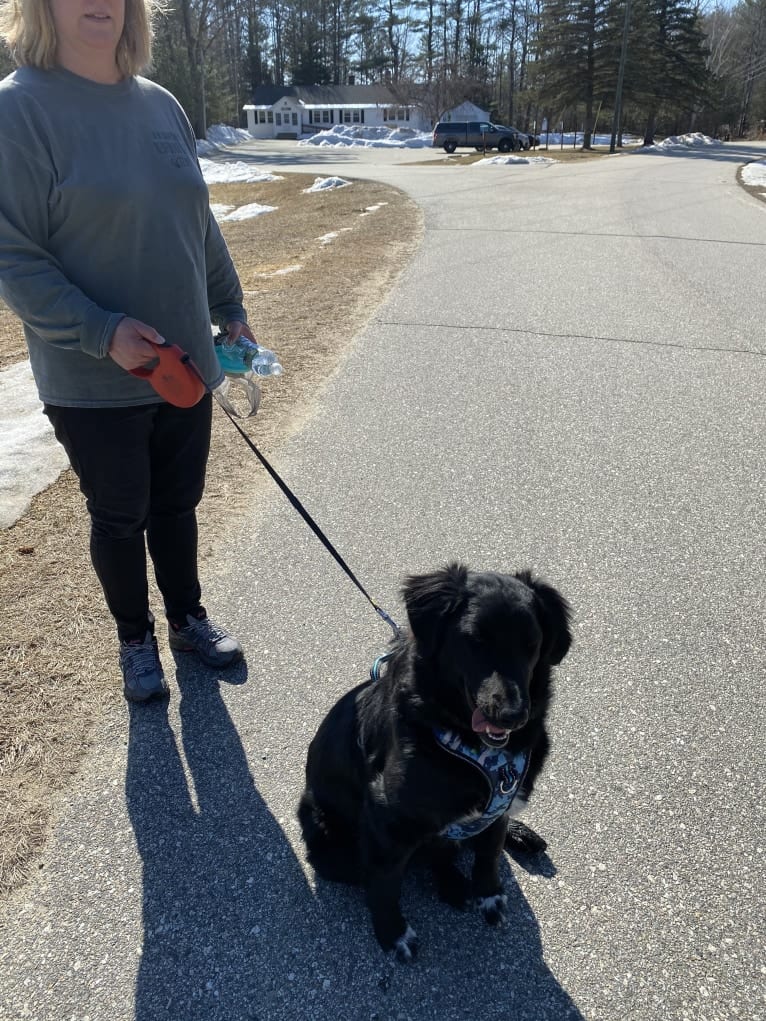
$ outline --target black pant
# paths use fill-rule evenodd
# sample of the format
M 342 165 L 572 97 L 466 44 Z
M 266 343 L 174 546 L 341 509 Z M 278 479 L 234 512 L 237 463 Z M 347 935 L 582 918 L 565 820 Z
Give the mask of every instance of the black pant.
M 146 554 L 144 532 L 168 619 L 182 621 L 200 606 L 201 593 L 197 567 L 197 524 L 195 511 L 203 493 L 211 430 L 212 398 L 207 393 L 195 407 L 182 410 L 166 403 L 124 408 L 76 408 L 45 405 L 45 410 L 79 480 L 91 519 L 91 558 L 122 641 L 143 636 L 150 627 Z

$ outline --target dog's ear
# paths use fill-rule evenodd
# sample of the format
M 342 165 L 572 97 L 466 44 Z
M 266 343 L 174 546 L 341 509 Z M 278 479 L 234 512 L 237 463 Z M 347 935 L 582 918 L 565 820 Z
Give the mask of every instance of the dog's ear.
M 466 601 L 468 570 L 463 564 L 453 563 L 429 574 L 409 576 L 405 581 L 402 591 L 411 628 L 422 654 L 429 656 L 435 652 L 444 621 L 462 609 Z
M 514 575 L 533 590 L 535 594 L 539 620 L 543 633 L 543 645 L 542 654 L 551 665 L 558 665 L 568 653 L 572 640 L 570 628 L 571 612 L 568 602 L 554 587 L 536 578 L 528 571 L 523 571 Z

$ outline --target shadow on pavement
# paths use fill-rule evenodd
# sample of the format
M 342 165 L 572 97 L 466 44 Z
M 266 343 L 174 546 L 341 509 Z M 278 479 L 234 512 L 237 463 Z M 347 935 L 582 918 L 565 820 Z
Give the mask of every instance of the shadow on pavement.
M 278 147 L 272 148 L 268 144 L 252 141 L 205 154 L 202 158 L 221 163 L 240 162 L 266 166 L 281 166 L 299 169 L 306 164 L 315 169 L 317 165 L 349 167 L 361 164 L 386 166 L 392 163 L 400 165 L 415 165 L 434 162 L 441 163 L 445 155 L 441 150 L 435 150 L 430 147 L 372 148 L 361 146 L 324 146 L 279 142 Z
M 214 675 L 177 657 L 181 728 L 180 747 L 169 720 L 167 704 L 131 705 L 126 786 L 127 805 L 143 864 L 143 946 L 136 984 L 135 1021 L 154 1019 L 257 1018 L 257 1005 L 270 998 L 268 986 L 284 984 L 283 963 L 268 965 L 297 943 L 292 900 L 310 901 L 311 895 L 299 865 L 279 825 L 254 786 L 245 753 L 222 698 L 220 683 Z M 234 667 L 232 681 L 241 682 Z
M 457 912 L 438 902 L 429 877 L 417 871 L 407 878 L 403 906 L 423 944 L 418 962 L 403 966 L 382 953 L 374 940 L 361 890 L 325 884 L 313 891 L 286 834 L 294 820 L 277 820 L 256 788 L 244 748 L 223 699 L 220 680 L 177 657 L 181 734 L 177 739 L 165 703 L 130 706 L 126 799 L 143 865 L 143 937 L 135 987 L 135 1021 L 306 1021 L 427 1021 L 473 1021 L 477 1006 L 488 1020 L 581 1021 L 582 1016 L 544 961 L 538 924 L 507 863 L 505 867 L 510 921 L 501 929 L 490 929 L 475 911 Z M 272 779 L 297 803 L 303 776 L 278 775 Z M 548 858 L 537 872 L 544 876 L 556 873 Z
M 298 167 L 302 165 L 331 164 L 350 164 L 355 163 L 353 149 L 330 149 L 313 146 L 304 148 L 296 146 L 294 150 L 280 152 L 241 148 L 229 150 L 220 150 L 209 154 L 205 154 L 202 158 L 215 162 L 223 163 L 238 162 L 265 165 Z
M 348 968 L 364 969 L 366 961 L 384 960 L 385 968 L 369 982 L 378 989 L 378 998 L 365 1010 L 362 990 L 352 993 L 359 1012 L 342 1013 L 341 1002 L 337 1016 L 352 1021 L 392 1021 L 400 1018 L 415 1021 L 474 1021 L 478 1016 L 491 1021 L 585 1021 L 577 1006 L 544 961 L 539 924 L 509 866 L 505 865 L 503 877 L 508 903 L 508 921 L 498 929 L 486 924 L 476 908 L 457 911 L 440 902 L 430 875 L 423 867 L 413 867 L 405 878 L 402 901 L 403 912 L 421 941 L 416 962 L 402 965 L 382 955 L 370 933 L 371 927 L 362 892 L 319 880 L 316 893 L 333 940 L 348 957 Z M 535 874 L 552 876 L 556 870 L 545 855 L 546 864 L 528 870 Z

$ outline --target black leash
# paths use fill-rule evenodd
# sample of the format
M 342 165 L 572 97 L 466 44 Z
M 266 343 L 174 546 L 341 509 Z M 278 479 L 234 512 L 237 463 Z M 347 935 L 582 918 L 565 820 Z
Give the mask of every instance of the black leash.
M 372 606 L 377 614 L 392 628 L 394 638 L 399 636 L 401 630 L 388 614 L 375 602 L 339 553 L 303 505 L 237 422 L 232 415 L 220 402 L 216 401 L 252 451 L 288 500 L 343 570 Z M 207 385 L 189 356 L 187 364 L 204 385 L 207 392 L 214 396 L 212 389 Z

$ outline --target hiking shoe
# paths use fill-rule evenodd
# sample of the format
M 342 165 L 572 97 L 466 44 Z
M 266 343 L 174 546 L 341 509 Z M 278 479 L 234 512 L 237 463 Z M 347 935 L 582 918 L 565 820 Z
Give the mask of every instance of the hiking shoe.
M 182 627 L 169 621 L 169 643 L 171 648 L 177 651 L 194 651 L 206 665 L 213 667 L 224 667 L 239 661 L 243 658 L 243 650 L 238 641 L 206 616 L 199 618 L 187 613 L 186 622 Z
M 147 630 L 144 640 L 138 639 L 120 642 L 120 665 L 123 673 L 125 697 L 130 701 L 143 702 L 154 697 L 161 697 L 169 694 L 169 688 L 165 679 L 159 656 L 157 642 L 151 631 Z

